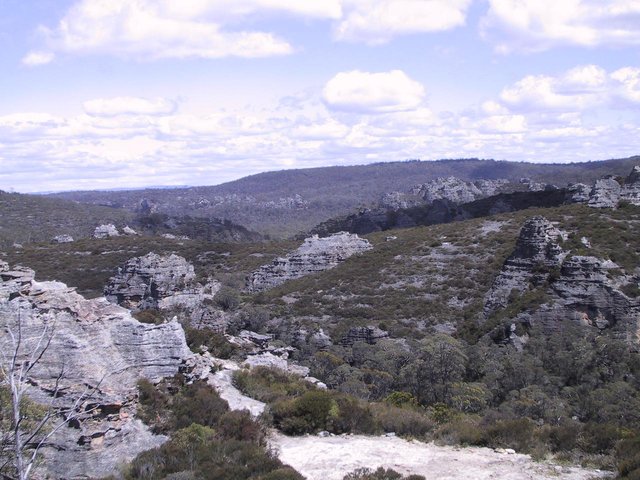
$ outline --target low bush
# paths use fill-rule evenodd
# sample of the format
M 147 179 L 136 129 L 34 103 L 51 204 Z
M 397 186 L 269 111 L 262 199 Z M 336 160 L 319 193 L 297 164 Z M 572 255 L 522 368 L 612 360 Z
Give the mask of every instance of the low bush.
M 425 477 L 420 475 L 413 475 L 405 476 L 392 469 L 387 469 L 380 467 L 374 471 L 374 470 L 366 468 L 360 468 L 350 473 L 343 477 L 343 480 L 425 480 Z
M 209 328 L 201 328 L 185 327 L 185 335 L 187 344 L 192 351 L 197 352 L 204 346 L 215 357 L 223 359 L 229 359 L 237 350 L 236 346 L 229 342 L 224 335 Z

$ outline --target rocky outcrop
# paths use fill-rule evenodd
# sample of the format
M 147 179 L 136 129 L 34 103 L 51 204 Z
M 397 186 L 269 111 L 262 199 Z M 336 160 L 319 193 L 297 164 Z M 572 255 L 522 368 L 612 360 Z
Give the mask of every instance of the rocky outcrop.
M 617 208 L 622 201 L 627 202 L 633 205 L 640 206 L 640 166 L 635 166 L 629 175 L 623 180 L 619 180 L 612 175 L 606 176 L 596 181 L 590 192 L 587 203 L 590 207 L 597 208 Z
M 588 203 L 590 194 L 592 188 L 582 183 L 572 183 L 567 186 L 567 190 L 570 196 L 571 203 Z
M 116 473 L 118 465 L 131 459 L 144 450 L 156 447 L 165 441 L 166 437 L 154 435 L 136 417 L 136 381 L 143 376 L 155 382 L 192 366 L 195 359 L 186 344 L 182 328 L 176 321 L 157 326 L 143 324 L 132 318 L 130 312 L 101 298 L 88 301 L 61 282 L 36 282 L 33 270 L 22 268 L 9 269 L 3 262 L 0 266 L 0 347 L 4 353 L 11 351 L 11 342 L 7 331 L 21 325 L 23 341 L 19 356 L 19 363 L 27 361 L 27 355 L 43 332 L 51 341 L 44 355 L 30 372 L 28 395 L 32 400 L 47 405 L 52 404 L 57 412 L 72 408 L 77 402 L 76 417 L 58 430 L 44 449 L 42 467 L 49 477 L 70 479 L 103 477 Z M 59 387 L 54 396 L 56 380 L 61 372 Z
M 409 193 L 422 198 L 428 205 L 437 200 L 446 200 L 456 204 L 468 203 L 478 199 L 498 194 L 505 185 L 511 183 L 507 180 L 502 179 L 496 180 L 479 180 L 472 182 L 468 182 L 452 176 L 444 178 L 439 178 L 412 188 Z
M 224 330 L 224 322 L 219 311 L 210 305 L 213 298 L 220 288 L 220 283 L 211 279 L 204 285 L 196 281 L 195 268 L 184 258 L 174 254 L 162 256 L 152 252 L 144 256 L 132 258 L 126 262 L 110 280 L 103 292 L 108 301 L 118 304 L 135 312 L 152 309 L 175 313 L 183 313 L 193 325 L 202 327 L 206 326 L 218 330 Z
M 95 228 L 93 235 L 94 238 L 98 239 L 102 239 L 119 236 L 120 234 L 117 228 L 112 224 L 104 224 Z
M 74 242 L 74 238 L 73 237 L 69 235 L 64 234 L 62 235 L 58 235 L 53 238 L 51 242 L 51 243 L 56 244 L 70 243 Z
M 613 176 L 607 176 L 596 181 L 590 193 L 588 205 L 593 208 L 616 208 L 620 200 L 621 189 L 620 185 Z
M 562 234 L 542 217 L 534 217 L 524 224 L 514 252 L 505 263 L 500 273 L 485 298 L 484 318 L 508 306 L 515 292 L 519 295 L 530 289 L 539 288 L 545 295 L 543 304 L 531 310 L 517 313 L 504 337 L 516 346 L 526 342 L 526 336 L 520 336 L 516 333 L 518 324 L 526 326 L 539 325 L 549 332 L 558 331 L 566 320 L 599 330 L 610 329 L 614 336 L 625 340 L 636 347 L 640 344 L 640 298 L 626 296 L 621 287 L 630 280 L 626 277 L 614 277 L 621 267 L 611 261 L 591 256 L 573 256 L 561 249 L 555 240 Z M 638 282 L 636 277 L 631 282 Z
M 351 346 L 357 342 L 364 342 L 371 345 L 376 343 L 379 339 L 385 338 L 389 336 L 388 332 L 384 331 L 377 327 L 373 326 L 367 326 L 363 327 L 351 327 L 345 336 L 341 339 L 340 344 L 344 346 Z
M 372 248 L 368 240 L 360 238 L 357 234 L 352 234 L 341 232 L 322 239 L 316 235 L 306 239 L 298 249 L 283 258 L 278 258 L 268 265 L 264 265 L 250 275 L 247 281 L 247 290 L 255 292 L 275 287 L 289 280 L 294 279 L 333 268 L 351 256 L 364 252 Z
M 537 216 L 527 220 L 521 229 L 514 252 L 506 261 L 502 269 L 485 298 L 484 312 L 486 316 L 508 305 L 512 292 L 520 294 L 527 290 L 532 286 L 540 286 L 546 281 L 551 271 L 559 268 L 566 255 L 557 243 L 562 233 L 557 229 L 545 217 Z
M 127 225 L 123 228 L 123 234 L 128 235 L 134 235 L 132 236 L 138 235 L 138 232 L 137 232 L 132 228 Z

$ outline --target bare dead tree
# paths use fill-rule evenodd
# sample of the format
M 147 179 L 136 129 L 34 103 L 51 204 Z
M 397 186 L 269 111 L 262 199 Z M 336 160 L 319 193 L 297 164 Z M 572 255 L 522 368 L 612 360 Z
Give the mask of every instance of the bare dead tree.
M 55 336 L 55 323 L 43 322 L 37 333 L 29 336 L 25 331 L 23 318 L 19 308 L 17 318 L 13 323 L 7 321 L 2 334 L 5 338 L 0 347 L 0 385 L 8 391 L 8 415 L 2 415 L 4 422 L 1 439 L 0 475 L 6 479 L 28 480 L 32 474 L 40 450 L 54 434 L 71 421 L 90 414 L 92 409 L 82 409 L 82 404 L 96 392 L 102 380 L 95 386 L 86 385 L 84 390 L 71 405 L 62 406 L 55 403 L 61 392 L 62 381 L 66 374 L 64 365 L 60 366 L 49 392 L 50 398 L 48 404 L 34 403 L 40 409 L 36 418 L 30 418 L 26 411 L 30 400 L 28 394 L 31 387 L 34 368 L 42 362 L 50 347 Z

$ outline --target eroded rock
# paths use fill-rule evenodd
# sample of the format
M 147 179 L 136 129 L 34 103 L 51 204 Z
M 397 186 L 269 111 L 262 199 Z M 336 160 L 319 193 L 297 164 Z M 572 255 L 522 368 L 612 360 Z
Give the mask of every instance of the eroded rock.
M 272 288 L 289 280 L 294 279 L 333 268 L 351 256 L 370 250 L 372 247 L 368 240 L 360 238 L 357 234 L 352 234 L 341 232 L 322 239 L 316 235 L 306 239 L 298 249 L 283 258 L 278 258 L 268 265 L 264 265 L 250 275 L 247 281 L 247 290 L 256 292 Z
M 120 234 L 117 228 L 112 224 L 104 224 L 95 228 L 93 235 L 93 237 L 99 239 L 103 239 L 113 237 L 118 237 Z
M 78 401 L 79 417 L 57 431 L 43 450 L 42 468 L 53 478 L 88 478 L 102 477 L 115 473 L 119 464 L 130 460 L 142 451 L 159 446 L 167 438 L 152 434 L 147 427 L 135 418 L 138 379 L 144 377 L 153 381 L 172 376 L 192 362 L 193 356 L 186 344 L 182 328 L 176 321 L 157 326 L 143 324 L 132 318 L 130 312 L 101 298 L 88 300 L 61 282 L 36 282 L 32 270 L 21 268 L 9 269 L 0 264 L 2 272 L 0 286 L 0 348 L 6 352 L 12 349 L 7 329 L 15 329 L 20 321 L 24 341 L 18 362 L 24 362 L 45 328 L 47 338 L 51 335 L 51 342 L 43 357 L 30 372 L 29 398 L 46 405 L 53 404 L 57 411 L 70 408 Z M 64 371 L 59 384 L 58 395 L 54 398 L 56 379 Z
M 144 256 L 132 258 L 126 262 L 110 280 L 103 292 L 108 301 L 118 304 L 135 312 L 152 309 L 168 312 L 182 312 L 193 325 L 201 327 L 205 326 L 218 330 L 223 330 L 225 321 L 221 312 L 211 306 L 213 298 L 222 285 L 211 279 L 203 285 L 197 281 L 194 266 L 184 258 L 174 254 L 162 256 L 152 252 Z

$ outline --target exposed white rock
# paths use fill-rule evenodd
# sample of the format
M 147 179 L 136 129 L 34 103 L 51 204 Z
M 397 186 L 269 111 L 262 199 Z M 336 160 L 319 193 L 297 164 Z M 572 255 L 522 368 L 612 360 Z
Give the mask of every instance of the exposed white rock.
M 133 236 L 138 235 L 138 232 L 137 232 L 132 228 L 127 225 L 123 229 L 123 234 L 127 235 L 131 235 Z
M 119 236 L 120 234 L 117 228 L 112 224 L 104 224 L 95 228 L 93 235 L 93 237 L 98 239 L 102 239 Z
M 557 470 L 555 465 L 532 461 L 531 456 L 513 453 L 507 448 L 502 454 L 487 448 L 438 446 L 417 441 L 409 441 L 393 436 L 370 437 L 361 435 L 288 437 L 274 432 L 270 437 L 269 444 L 277 453 L 280 460 L 296 469 L 309 480 L 340 480 L 346 475 L 359 468 L 391 468 L 404 475 L 415 474 L 424 476 L 428 479 L 471 480 L 498 478 L 514 480 L 548 479 L 565 480 L 584 480 L 613 477 L 609 472 L 573 467 L 567 467 Z
M 617 207 L 621 197 L 621 187 L 620 185 L 613 176 L 607 176 L 596 181 L 591 191 L 588 205 L 593 208 L 615 208 Z
M 57 244 L 70 243 L 74 242 L 74 238 L 73 237 L 69 235 L 64 234 L 62 235 L 58 235 L 54 237 L 53 238 L 51 242 L 52 243 Z
M 211 300 L 221 287 L 220 283 L 211 279 L 204 285 L 197 282 L 194 267 L 184 258 L 174 254 L 162 256 L 152 252 L 144 256 L 132 258 L 126 262 L 110 280 L 104 290 L 107 300 L 135 311 L 150 309 L 157 309 L 165 311 L 178 310 L 184 311 L 192 323 L 218 329 L 223 321 L 218 314 L 203 303 Z
M 288 280 L 294 279 L 333 268 L 351 256 L 370 250 L 372 247 L 368 240 L 360 238 L 357 234 L 341 232 L 322 239 L 316 235 L 306 239 L 298 249 L 283 258 L 278 258 L 268 265 L 264 265 L 250 275 L 247 281 L 247 290 L 252 291 L 260 291 L 272 288 L 283 283 Z
M 187 347 L 182 327 L 175 321 L 158 326 L 143 324 L 131 317 L 130 312 L 101 298 L 88 301 L 61 282 L 36 282 L 32 270 L 22 268 L 8 269 L 5 263 L 0 268 L 0 349 L 10 351 L 10 340 L 5 328 L 15 328 L 15 322 L 20 321 L 25 344 L 19 362 L 26 361 L 26 355 L 46 325 L 53 334 L 48 350 L 31 372 L 31 385 L 27 394 L 35 401 L 47 404 L 53 402 L 56 408 L 68 408 L 80 397 L 83 409 L 91 405 L 97 406 L 96 410 L 81 416 L 76 424 L 63 427 L 51 438 L 51 444 L 42 451 L 44 456 L 43 468 L 54 478 L 72 478 L 103 477 L 116 472 L 118 464 L 130 460 L 140 452 L 161 445 L 167 438 L 152 434 L 147 427 L 135 419 L 136 380 L 143 377 L 156 381 L 173 375 L 193 362 L 193 355 Z M 55 399 L 51 397 L 56 378 L 63 367 L 65 371 L 59 387 L 64 394 Z M 83 398 L 87 391 L 91 392 L 91 398 Z

